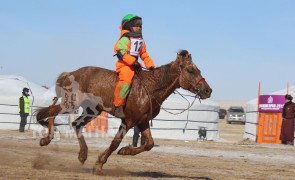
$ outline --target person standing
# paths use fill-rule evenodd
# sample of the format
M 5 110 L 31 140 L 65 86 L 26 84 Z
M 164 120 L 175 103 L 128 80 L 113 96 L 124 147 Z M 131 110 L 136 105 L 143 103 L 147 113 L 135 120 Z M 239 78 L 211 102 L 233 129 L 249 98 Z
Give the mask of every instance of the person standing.
M 139 133 L 140 135 L 140 130 L 138 126 L 134 126 L 134 131 L 133 140 L 133 144 L 132 142 L 133 147 L 137 147 L 138 141 L 138 140 L 140 136 Z M 145 138 L 141 133 L 141 145 L 144 145 L 145 143 Z
M 25 126 L 27 123 L 27 118 L 29 114 L 30 110 L 30 99 L 28 98 L 29 94 L 29 89 L 27 88 L 23 88 L 22 96 L 19 99 L 19 112 L 21 119 L 19 128 L 19 132 L 24 132 Z
M 130 91 L 133 77 L 136 69 L 141 69 L 141 65 L 138 61 L 139 58 L 143 60 L 145 65 L 147 69 L 152 70 L 155 68 L 154 62 L 149 55 L 146 50 L 146 44 L 143 38 L 142 33 L 142 18 L 136 15 L 132 14 L 128 14 L 122 19 L 120 28 L 121 30 L 121 34 L 119 39 L 114 46 L 114 50 L 117 56 L 118 60 L 116 63 L 116 71 L 119 77 L 119 81 L 116 86 L 114 94 L 114 100 L 113 102 L 114 106 L 113 111 L 115 116 L 119 118 L 125 118 L 124 108 L 125 104 L 125 100 L 128 95 Z
M 282 123 L 281 130 L 280 139 L 282 142 L 282 144 L 294 145 L 294 127 L 295 109 L 295 103 L 292 102 L 293 98 L 291 95 L 287 94 L 285 97 L 286 102 L 283 107 L 282 118 Z

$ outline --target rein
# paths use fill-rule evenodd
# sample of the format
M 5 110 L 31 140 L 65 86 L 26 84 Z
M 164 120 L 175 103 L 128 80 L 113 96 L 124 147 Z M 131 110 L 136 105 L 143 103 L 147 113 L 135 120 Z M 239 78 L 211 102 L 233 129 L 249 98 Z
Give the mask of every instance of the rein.
M 202 93 L 202 90 L 198 88 L 198 86 L 201 82 L 205 81 L 205 77 L 204 79 L 201 75 L 201 79 L 197 81 L 196 86 L 194 86 L 193 85 L 192 83 L 186 80 L 187 83 L 195 90 L 196 94 L 192 103 L 190 105 L 190 102 L 180 93 L 176 90 L 172 93 L 178 92 L 177 93 L 188 102 L 188 107 L 180 112 L 176 113 L 169 111 L 162 106 L 153 95 L 147 88 L 142 77 L 141 76 L 141 69 L 135 69 L 135 71 L 139 78 L 146 92 L 147 92 L 150 103 L 151 127 L 152 125 L 152 105 L 151 98 L 153 98 L 160 108 L 161 109 L 168 113 L 173 115 L 177 115 L 182 113 L 190 109 L 194 103 L 197 98 L 198 98 L 201 104 L 200 93 Z M 183 132 L 185 132 L 185 130 L 187 127 L 189 119 L 189 111 L 188 111 L 187 115 L 187 119 L 184 129 L 183 127 Z M 165 74 L 164 72 L 164 76 L 162 76 L 162 83 L 165 78 Z M 179 66 L 179 72 L 181 72 L 181 68 Z M 168 69 L 166 69 L 165 71 L 167 74 Z M 194 88 L 195 87 L 196 87 L 196 89 Z M 145 67 L 144 69 L 146 69 Z
M 197 98 L 198 98 L 200 103 L 201 103 L 201 102 L 200 98 L 198 94 L 195 95 L 197 96 L 194 96 L 194 99 L 192 103 L 190 105 L 190 102 L 183 96 L 185 95 L 183 95 L 176 90 L 174 91 L 187 101 L 189 105 L 188 106 L 188 107 L 180 112 L 176 113 L 174 113 L 170 111 L 169 111 L 163 107 L 151 93 L 147 88 L 141 76 L 141 70 L 137 70 L 137 68 L 135 71 L 139 78 L 142 83 L 143 86 L 147 93 L 149 97 L 151 109 L 151 118 L 152 116 L 152 106 L 151 99 L 152 97 L 155 101 L 160 107 L 160 109 L 161 109 L 168 113 L 173 115 L 177 115 L 182 113 L 186 111 L 191 108 Z M 200 82 L 205 81 L 205 80 L 206 79 L 202 77 L 197 83 L 197 86 Z M 193 85 L 189 82 L 187 82 L 191 85 Z M 198 91 L 197 91 L 197 93 L 201 93 Z M 152 118 L 151 119 L 152 121 Z
M 159 104 L 161 109 L 162 109 L 166 112 L 173 115 L 177 115 L 182 113 L 190 109 L 194 103 L 198 96 L 196 96 L 198 95 L 194 96 L 194 99 L 192 103 L 190 105 L 190 102 L 186 99 L 188 98 L 185 98 L 183 94 L 180 93 L 176 90 L 174 91 L 178 93 L 176 94 L 178 94 L 184 99 L 188 102 L 189 106 L 188 104 L 188 107 L 180 112 L 176 113 L 173 113 L 169 111 L 164 108 L 158 103 Z M 200 98 L 198 98 L 200 102 L 201 104 Z
M 139 78 L 142 83 L 142 84 L 148 95 L 150 103 L 150 106 L 151 108 L 150 108 L 151 126 L 153 126 L 152 119 L 152 107 L 151 97 L 150 93 L 143 82 L 144 82 L 141 76 L 141 70 L 139 69 L 135 69 L 135 71 Z M 155 99 L 153 95 L 152 97 Z

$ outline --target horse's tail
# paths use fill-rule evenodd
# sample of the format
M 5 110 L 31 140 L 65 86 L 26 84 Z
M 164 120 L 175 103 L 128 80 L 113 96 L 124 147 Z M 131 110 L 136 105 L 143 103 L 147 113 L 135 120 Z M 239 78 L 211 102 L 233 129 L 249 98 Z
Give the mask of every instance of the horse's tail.
M 44 125 L 47 126 L 48 124 L 47 118 L 51 115 L 52 116 L 56 116 L 60 113 L 61 109 L 61 106 L 59 105 L 52 105 L 52 106 L 41 108 L 35 111 L 34 114 L 36 114 L 36 119 L 38 123 L 44 126 Z
M 56 81 L 56 85 L 55 89 L 56 91 L 57 99 L 55 98 L 54 97 L 54 102 L 51 106 L 47 107 L 41 108 L 35 111 L 34 113 L 36 116 L 37 121 L 39 124 L 47 126 L 48 125 L 48 121 L 46 120 L 50 115 L 51 112 L 51 116 L 55 116 L 58 115 L 61 109 L 60 105 L 55 105 L 56 102 L 58 98 L 61 97 L 61 88 L 63 87 L 63 83 L 70 74 L 69 72 L 62 72 L 58 77 Z
M 37 110 L 36 110 L 34 114 L 36 114 L 36 119 L 39 124 L 47 126 L 48 123 L 46 123 L 45 119 L 49 117 L 49 107 L 43 107 L 45 108 L 41 108 Z
M 70 74 L 69 72 L 64 72 L 60 74 L 56 81 L 56 87 L 55 87 L 57 98 L 61 97 L 61 89 L 63 86 L 64 81 L 65 81 Z

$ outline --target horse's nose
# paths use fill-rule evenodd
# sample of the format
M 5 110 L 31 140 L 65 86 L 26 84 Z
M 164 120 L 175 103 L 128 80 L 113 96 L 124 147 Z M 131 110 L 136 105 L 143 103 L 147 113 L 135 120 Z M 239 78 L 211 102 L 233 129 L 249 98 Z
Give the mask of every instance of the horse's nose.
M 212 94 L 212 89 L 211 88 L 207 88 L 206 87 L 205 92 L 210 98 L 211 92 Z

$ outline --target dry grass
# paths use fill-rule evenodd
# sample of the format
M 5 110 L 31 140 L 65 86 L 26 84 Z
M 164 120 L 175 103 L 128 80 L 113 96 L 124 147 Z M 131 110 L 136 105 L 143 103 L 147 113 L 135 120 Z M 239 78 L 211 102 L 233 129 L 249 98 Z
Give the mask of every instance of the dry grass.
M 89 146 L 88 160 L 82 166 L 77 159 L 79 149 L 79 145 L 75 139 L 63 139 L 56 141 L 45 147 L 39 147 L 39 139 L 31 138 L 33 132 L 27 132 L 24 134 L 20 134 L 16 131 L 0 131 L 0 169 L 1 179 L 148 179 L 152 178 L 171 179 L 280 179 L 293 179 L 295 173 L 294 156 L 295 158 L 294 147 L 279 145 L 262 145 L 247 141 L 242 138 L 244 125 L 234 124 L 227 125 L 224 120 L 220 120 L 220 130 L 222 141 L 218 142 L 207 141 L 203 142 L 192 141 L 188 142 L 171 140 L 157 139 L 155 141 L 156 147 L 149 152 L 145 152 L 134 156 L 120 156 L 115 153 L 110 156 L 101 174 L 97 175 L 92 174 L 92 168 L 96 161 L 99 153 L 105 149 L 105 143 L 111 142 L 111 138 L 105 139 L 87 139 Z M 126 138 L 120 147 L 127 145 L 131 142 L 131 138 Z

